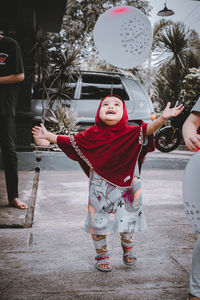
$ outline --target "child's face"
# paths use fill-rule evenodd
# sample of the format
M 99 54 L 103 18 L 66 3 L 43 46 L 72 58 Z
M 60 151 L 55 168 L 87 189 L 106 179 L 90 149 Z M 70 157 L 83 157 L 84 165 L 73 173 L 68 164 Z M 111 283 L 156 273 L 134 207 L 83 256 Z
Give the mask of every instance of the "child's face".
M 104 123 L 109 126 L 116 125 L 121 119 L 123 115 L 123 103 L 120 99 L 113 96 L 114 97 L 109 97 L 103 100 L 99 113 L 99 117 L 103 123 Z

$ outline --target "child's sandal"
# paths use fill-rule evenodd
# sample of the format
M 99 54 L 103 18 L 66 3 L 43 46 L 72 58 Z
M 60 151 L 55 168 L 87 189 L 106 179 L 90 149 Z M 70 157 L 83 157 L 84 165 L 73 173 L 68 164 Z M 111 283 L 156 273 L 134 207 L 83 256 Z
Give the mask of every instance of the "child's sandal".
M 124 264 L 128 266 L 132 266 L 136 264 L 137 260 L 137 256 L 136 258 L 133 254 L 133 250 L 132 252 L 133 244 L 135 243 L 126 243 L 122 241 L 121 244 L 123 251 L 123 260 Z M 133 260 L 130 262 L 127 261 L 128 258 L 132 258 Z
M 137 260 L 137 257 L 133 256 L 133 253 L 131 252 L 127 252 L 123 254 L 123 260 L 124 264 L 128 266 L 132 266 L 136 264 Z M 133 261 L 129 262 L 128 263 L 127 258 L 133 258 Z
M 112 271 L 112 268 L 110 264 L 109 257 L 108 255 L 97 255 L 95 258 L 97 262 L 96 263 L 96 269 L 99 271 L 105 272 L 109 272 Z M 101 267 L 101 265 L 105 265 L 109 266 L 109 268 L 105 268 Z

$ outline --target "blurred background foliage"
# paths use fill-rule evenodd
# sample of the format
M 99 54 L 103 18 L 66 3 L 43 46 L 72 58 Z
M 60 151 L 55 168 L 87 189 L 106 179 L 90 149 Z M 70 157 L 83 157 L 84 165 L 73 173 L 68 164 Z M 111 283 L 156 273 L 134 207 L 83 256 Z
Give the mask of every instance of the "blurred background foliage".
M 181 22 L 173 22 L 162 18 L 153 28 L 153 36 L 152 55 L 147 62 L 131 70 L 125 70 L 117 68 L 109 64 L 97 53 L 93 40 L 93 30 L 99 15 L 108 9 L 115 6 L 130 5 L 139 9 L 149 17 L 152 8 L 149 1 L 141 0 L 113 1 L 87 0 L 67 0 L 66 11 L 63 20 L 62 30 L 58 33 L 46 33 L 38 31 L 35 45 L 33 49 L 35 58 L 35 73 L 33 91 L 33 97 L 45 99 L 49 99 L 49 107 L 51 110 L 53 101 L 61 101 L 63 106 L 63 99 L 67 108 L 72 95 L 73 90 L 70 83 L 75 81 L 80 69 L 101 71 L 120 72 L 132 76 L 138 77 L 144 85 L 152 99 L 157 112 L 161 112 L 169 100 L 174 105 L 184 89 L 185 99 L 190 107 L 199 97 L 198 83 L 191 97 L 191 87 L 187 87 L 189 80 L 187 76 L 192 68 L 197 70 L 200 66 L 200 41 L 198 33 L 191 29 Z M 44 106 L 43 111 L 43 120 L 45 119 L 46 109 Z

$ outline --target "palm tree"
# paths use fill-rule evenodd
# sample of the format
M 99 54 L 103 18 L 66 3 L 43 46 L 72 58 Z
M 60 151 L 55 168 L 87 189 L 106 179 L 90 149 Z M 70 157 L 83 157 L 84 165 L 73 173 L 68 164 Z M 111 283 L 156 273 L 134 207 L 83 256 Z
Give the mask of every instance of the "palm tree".
M 160 102 L 160 106 L 161 110 L 166 104 L 166 102 L 171 101 L 173 106 L 178 99 L 183 83 L 184 76 L 189 72 L 189 68 L 194 67 L 198 67 L 200 64 L 199 49 L 200 51 L 200 40 L 198 35 L 195 31 L 188 28 L 181 22 L 175 22 L 162 20 L 155 25 L 153 35 L 154 33 L 154 40 L 152 49 L 154 55 L 157 59 L 157 72 L 154 83 L 154 96 L 156 101 Z

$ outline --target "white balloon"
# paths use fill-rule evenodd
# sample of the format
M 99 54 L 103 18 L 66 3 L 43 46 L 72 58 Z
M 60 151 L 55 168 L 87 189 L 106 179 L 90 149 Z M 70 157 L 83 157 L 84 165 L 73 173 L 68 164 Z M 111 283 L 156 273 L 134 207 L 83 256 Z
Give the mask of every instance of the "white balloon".
M 183 186 L 183 194 L 184 204 L 185 210 L 194 229 L 197 234 L 200 235 L 200 151 L 195 154 L 194 154 L 190 160 L 187 165 L 184 173 Z
M 134 7 L 128 6 L 118 6 L 108 10 L 100 16 L 95 25 L 93 36 L 96 47 L 102 57 L 109 63 L 117 67 L 122 68 L 129 69 L 137 66 L 144 62 L 146 58 L 150 55 L 151 51 L 152 43 L 152 29 L 151 24 L 148 18 L 138 9 Z

